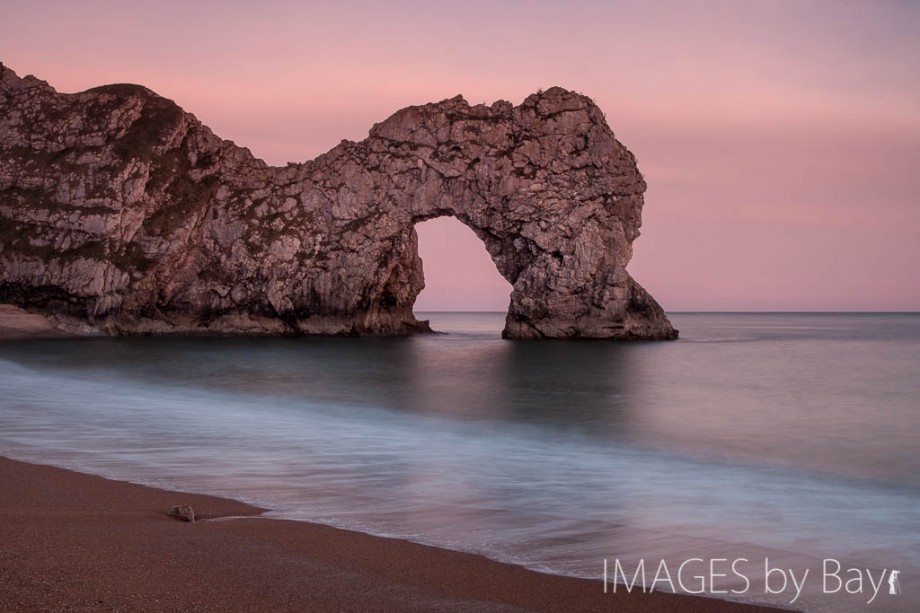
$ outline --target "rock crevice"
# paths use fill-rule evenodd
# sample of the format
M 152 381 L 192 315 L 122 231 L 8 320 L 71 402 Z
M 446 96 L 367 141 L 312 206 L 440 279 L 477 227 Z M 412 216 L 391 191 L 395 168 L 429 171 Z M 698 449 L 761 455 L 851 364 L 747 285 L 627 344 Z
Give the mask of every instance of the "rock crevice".
M 511 338 L 673 338 L 677 336 L 659 305 L 625 272 L 640 225 L 645 185 L 632 154 L 615 138 L 598 107 L 589 98 L 557 87 L 529 96 L 519 107 L 507 102 L 471 106 L 461 97 L 404 109 L 374 127 L 361 143 L 346 141 L 312 161 L 273 168 L 230 141 L 223 140 L 173 102 L 137 85 L 111 85 L 64 95 L 32 76 L 21 78 L 0 63 L 0 300 L 46 315 L 63 327 L 114 334 L 163 333 L 299 334 L 404 334 L 428 329 L 411 311 L 424 282 L 414 223 L 448 214 L 470 227 L 483 242 L 500 272 L 513 286 L 504 335 Z

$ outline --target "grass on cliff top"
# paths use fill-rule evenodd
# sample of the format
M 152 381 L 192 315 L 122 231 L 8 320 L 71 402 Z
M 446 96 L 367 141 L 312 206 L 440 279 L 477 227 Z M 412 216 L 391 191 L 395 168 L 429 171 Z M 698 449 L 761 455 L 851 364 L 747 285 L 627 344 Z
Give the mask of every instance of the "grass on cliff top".
M 139 98 L 144 102 L 141 114 L 131 125 L 125 134 L 115 142 L 113 150 L 124 162 L 136 158 L 147 160 L 152 159 L 156 147 L 162 143 L 163 137 L 171 131 L 180 121 L 184 113 L 178 105 L 170 100 L 159 96 L 142 86 L 130 84 L 115 84 L 93 88 L 87 92 L 113 95 L 119 98 Z

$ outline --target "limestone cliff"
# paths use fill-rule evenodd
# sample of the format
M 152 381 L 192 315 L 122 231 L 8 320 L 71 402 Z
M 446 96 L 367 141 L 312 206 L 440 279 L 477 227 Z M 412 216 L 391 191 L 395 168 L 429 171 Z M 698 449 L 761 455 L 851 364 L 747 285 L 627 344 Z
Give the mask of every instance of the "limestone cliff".
M 414 223 L 447 214 L 466 224 L 481 238 L 501 274 L 513 285 L 504 335 L 511 338 L 674 338 L 676 334 L 658 304 L 625 271 L 639 229 L 645 184 L 631 153 L 615 139 L 600 110 L 587 97 L 556 88 L 530 96 L 517 108 L 508 102 L 471 106 L 460 97 L 401 110 L 373 128 L 363 142 L 344 142 L 310 162 L 270 168 L 246 149 L 218 137 L 174 103 L 138 85 L 110 85 L 65 95 L 32 76 L 21 78 L 0 63 L 0 300 L 47 316 L 63 328 L 118 334 L 155 333 L 307 334 L 402 334 L 428 329 L 411 311 L 424 282 Z

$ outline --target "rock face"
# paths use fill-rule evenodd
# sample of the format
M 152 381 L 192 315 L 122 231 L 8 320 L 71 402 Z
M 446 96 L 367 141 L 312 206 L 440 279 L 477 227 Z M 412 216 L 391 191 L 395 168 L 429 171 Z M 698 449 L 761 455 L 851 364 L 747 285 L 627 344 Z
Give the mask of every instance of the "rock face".
M 582 338 L 669 339 L 677 336 L 659 305 L 625 272 L 639 228 L 645 183 L 631 153 L 615 139 L 601 112 L 588 97 L 556 88 L 530 96 L 517 108 L 508 102 L 471 106 L 460 97 L 402 110 L 371 129 L 368 138 L 358 143 L 346 141 L 310 162 L 271 168 L 246 150 L 218 137 L 174 103 L 138 85 L 110 85 L 65 95 L 32 76 L 21 78 L 0 63 L 0 300 L 46 316 L 63 328 L 112 334 L 167 333 L 297 334 L 404 334 L 428 329 L 411 311 L 424 282 L 414 223 L 448 214 L 469 226 L 484 243 L 499 271 L 513 286 L 504 335 L 510 338 Z

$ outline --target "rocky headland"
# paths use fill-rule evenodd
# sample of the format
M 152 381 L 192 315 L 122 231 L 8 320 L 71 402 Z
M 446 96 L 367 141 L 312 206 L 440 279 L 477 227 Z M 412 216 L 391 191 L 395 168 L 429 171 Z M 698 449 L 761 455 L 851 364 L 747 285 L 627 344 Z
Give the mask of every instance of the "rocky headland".
M 271 168 L 247 150 L 221 138 L 174 103 L 139 85 L 110 85 L 65 95 L 33 76 L 20 77 L 0 63 L 0 300 L 45 317 L 57 328 L 83 334 L 406 334 L 429 329 L 411 310 L 424 281 L 414 224 L 440 216 L 452 216 L 471 228 L 484 243 L 497 268 L 513 287 L 503 336 L 510 338 L 674 339 L 677 335 L 658 303 L 625 271 L 640 227 L 645 183 L 632 153 L 616 140 L 600 109 L 587 97 L 557 87 L 533 94 L 517 107 L 506 101 L 472 107 L 461 97 L 404 109 L 375 125 L 363 142 L 345 141 L 312 161 Z

